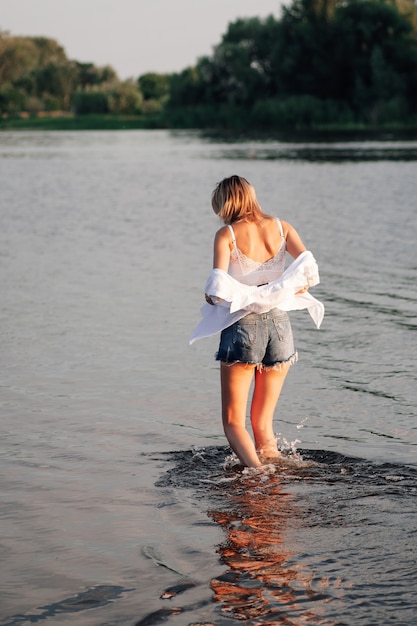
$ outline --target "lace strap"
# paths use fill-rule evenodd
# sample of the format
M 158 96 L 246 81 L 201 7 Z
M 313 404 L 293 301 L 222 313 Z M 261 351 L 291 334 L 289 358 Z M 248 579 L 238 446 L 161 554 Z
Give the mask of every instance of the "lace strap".
M 233 243 L 235 247 L 236 245 L 236 240 L 235 236 L 234 231 L 231 225 L 228 225 L 228 227 L 230 231 L 232 238 L 232 243 Z

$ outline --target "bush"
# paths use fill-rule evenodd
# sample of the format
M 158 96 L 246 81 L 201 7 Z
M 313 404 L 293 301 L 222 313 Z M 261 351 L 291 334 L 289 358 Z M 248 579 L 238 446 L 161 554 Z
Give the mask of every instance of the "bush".
M 60 110 L 61 108 L 61 103 L 60 99 L 54 96 L 48 95 L 50 94 L 45 94 L 43 98 L 43 103 L 45 112 L 46 111 L 53 111 Z
M 346 103 L 330 100 L 323 100 L 310 95 L 292 96 L 285 98 L 274 98 L 257 102 L 252 109 L 251 121 L 257 128 L 311 128 L 334 124 L 350 124 L 353 120 L 353 114 Z
M 0 88 L 0 114 L 6 113 L 11 114 L 19 112 L 24 110 L 26 101 L 26 94 L 18 88 L 14 87 L 12 83 L 4 83 Z
M 368 118 L 366 121 L 374 125 L 383 124 L 394 122 L 400 123 L 409 118 L 410 113 L 407 101 L 402 96 L 395 96 L 392 98 L 376 102 L 368 113 Z
M 43 110 L 43 102 L 38 98 L 34 96 L 33 96 L 26 98 L 25 109 L 32 115 L 33 115 Z
M 125 81 L 120 83 L 111 91 L 109 99 L 109 108 L 112 113 L 132 115 L 140 113 L 142 109 L 143 98 L 136 85 L 130 81 Z
M 75 94 L 73 105 L 74 114 L 80 115 L 96 113 L 104 114 L 109 112 L 109 98 L 107 94 L 99 91 L 80 91 Z

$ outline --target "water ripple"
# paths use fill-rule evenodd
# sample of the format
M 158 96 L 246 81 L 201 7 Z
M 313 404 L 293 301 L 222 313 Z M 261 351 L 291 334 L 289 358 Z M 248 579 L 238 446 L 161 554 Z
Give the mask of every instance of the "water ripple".
M 190 496 L 206 503 L 208 516 L 224 531 L 224 541 L 215 548 L 226 569 L 210 580 L 216 625 L 228 616 L 251 625 L 280 623 L 334 625 L 383 626 L 394 620 L 405 625 L 417 605 L 413 591 L 417 582 L 413 538 L 416 532 L 414 504 L 417 493 L 417 466 L 386 463 L 380 464 L 323 450 L 290 451 L 276 464 L 265 467 L 263 471 L 247 470 L 231 465 L 229 470 L 223 470 L 226 450 L 218 446 L 191 451 L 171 453 L 167 456 L 174 464 L 156 484 L 161 488 L 185 489 Z M 137 624 L 156 624 L 162 622 L 163 613 L 154 613 Z

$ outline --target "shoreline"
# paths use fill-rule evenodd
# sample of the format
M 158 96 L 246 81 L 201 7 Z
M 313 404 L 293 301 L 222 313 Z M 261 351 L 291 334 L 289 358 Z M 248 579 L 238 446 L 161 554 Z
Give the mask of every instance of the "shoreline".
M 3 130 L 119 130 L 146 129 L 153 130 L 166 128 L 159 119 L 153 116 L 127 116 L 105 115 L 83 115 L 63 114 L 61 115 L 39 116 L 12 116 L 0 119 L 0 131 Z
M 324 138 L 337 136 L 342 139 L 351 139 L 355 137 L 366 139 L 380 139 L 393 138 L 405 140 L 412 140 L 417 139 L 417 125 L 408 125 L 388 124 L 377 126 L 367 126 L 363 124 L 353 124 L 348 126 L 338 125 L 309 126 L 293 128 L 272 128 L 266 132 L 265 129 L 249 128 L 242 132 L 237 129 L 194 127 L 171 125 L 160 116 L 81 115 L 65 114 L 51 116 L 11 116 L 0 120 L 0 131 L 17 130 L 63 131 L 104 130 L 173 130 L 197 131 L 214 135 L 235 137 L 284 138 L 293 138 L 310 136 L 316 139 L 318 135 Z

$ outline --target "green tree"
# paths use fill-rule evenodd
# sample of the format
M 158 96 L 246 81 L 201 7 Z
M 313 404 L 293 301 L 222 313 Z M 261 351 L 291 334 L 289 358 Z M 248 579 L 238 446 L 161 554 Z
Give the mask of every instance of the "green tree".
M 9 36 L 8 33 L 0 33 L 0 85 L 9 82 L 13 82 L 26 73 L 36 67 L 38 60 L 36 45 L 31 39 L 22 37 L 16 38 Z
M 147 73 L 142 75 L 138 79 L 138 85 L 145 101 L 148 100 L 160 100 L 166 98 L 169 93 L 169 84 L 170 76 L 167 74 Z
M 371 0 L 352 1 L 347 5 L 338 9 L 336 13 L 336 34 L 335 43 L 338 47 L 338 54 L 343 64 L 343 89 L 340 96 L 356 111 L 358 116 L 365 119 L 373 115 L 373 111 L 384 101 L 394 98 L 412 104 L 415 100 L 413 94 L 417 86 L 417 39 L 413 36 L 411 23 L 391 6 L 383 2 L 375 2 Z
M 279 24 L 275 18 L 271 16 L 263 20 L 259 18 L 240 19 L 230 24 L 219 45 L 215 47 L 212 57 L 204 57 L 199 60 L 196 69 L 198 79 L 194 94 L 202 97 L 205 102 L 217 107 L 222 104 L 243 108 L 247 110 L 260 98 L 265 98 L 272 95 L 273 80 L 271 62 L 276 48 L 279 35 Z
M 109 106 L 110 112 L 121 114 L 125 114 L 132 115 L 140 113 L 142 108 L 143 99 L 142 95 L 134 81 L 130 80 L 126 80 L 116 85 L 109 94 Z
M 340 94 L 340 84 L 343 79 L 337 64 L 337 54 L 335 48 L 333 20 L 329 19 L 327 14 L 320 5 L 317 13 L 315 4 L 308 1 L 296 0 L 291 6 L 283 8 L 283 14 L 279 27 L 279 32 L 273 58 L 271 62 L 271 70 L 273 85 L 273 94 L 277 96 L 309 95 L 319 98 L 338 98 Z
M 52 64 L 65 63 L 67 60 L 64 49 L 54 40 L 43 37 L 14 37 L 6 32 L 0 32 L 0 84 L 6 82 L 13 82 L 37 68 Z
M 77 85 L 78 79 L 78 74 L 77 69 L 74 63 L 67 61 L 68 62 L 57 64 L 49 64 L 32 73 L 36 82 L 36 96 L 43 98 L 51 96 L 60 102 L 61 108 L 68 110 L 70 107 L 72 95 Z
M 43 37 L 33 37 L 29 38 L 34 44 L 37 50 L 37 65 L 44 66 L 50 64 L 60 64 L 65 62 L 68 60 L 64 48 L 54 39 Z
M 107 84 L 109 85 L 118 83 L 119 81 L 117 74 L 113 68 L 108 65 L 101 67 L 96 66 L 92 63 L 85 63 L 75 62 L 78 73 L 78 85 L 82 88 L 93 87 L 98 85 Z
M 240 19 L 230 25 L 212 56 L 200 59 L 196 66 L 174 76 L 171 81 L 170 110 L 185 108 L 191 119 L 190 109 L 203 111 L 206 120 L 230 120 L 227 109 L 242 120 L 242 125 L 248 121 L 265 124 L 267 119 L 279 126 L 281 121 L 294 126 L 297 118 L 304 125 L 310 125 L 353 120 L 377 123 L 392 120 L 399 120 L 416 112 L 417 66 L 417 41 L 409 21 L 387 2 L 376 0 L 349 0 L 345 3 L 334 0 L 294 0 L 292 4 L 283 8 L 281 19 Z
M 203 92 L 199 74 L 196 68 L 188 67 L 181 72 L 172 74 L 170 78 L 170 85 L 168 106 L 172 108 L 185 106 L 185 107 L 199 104 L 202 100 Z
M 99 88 L 101 92 L 109 92 L 115 89 L 120 82 L 112 66 L 97 67 L 91 63 L 80 63 L 68 59 L 63 48 L 53 39 L 42 37 L 14 37 L 1 31 L 0 36 L 0 91 L 1 111 L 6 112 L 18 112 L 26 109 L 34 112 L 59 108 L 70 110 L 75 92 Z M 81 96 L 77 102 L 77 108 L 107 111 L 109 94 L 104 99 L 99 96 Z

